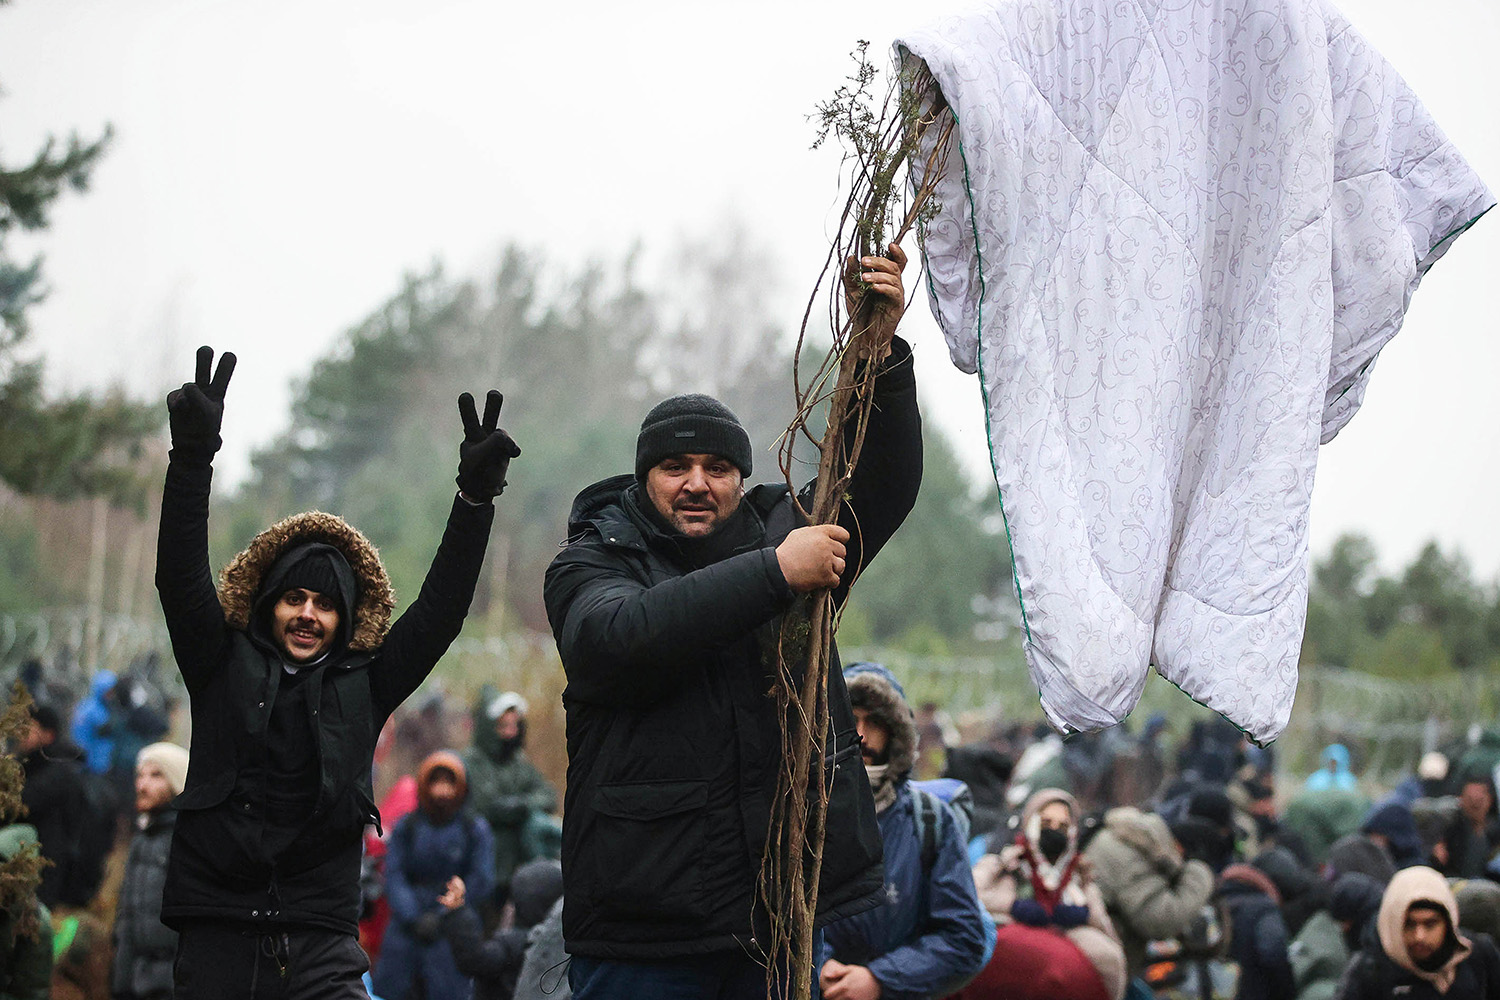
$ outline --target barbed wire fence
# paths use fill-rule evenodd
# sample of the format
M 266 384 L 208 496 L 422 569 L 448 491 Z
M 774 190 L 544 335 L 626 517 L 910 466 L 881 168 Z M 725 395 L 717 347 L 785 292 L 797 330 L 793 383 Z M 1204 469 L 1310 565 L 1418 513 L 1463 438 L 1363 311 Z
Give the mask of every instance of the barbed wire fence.
M 86 691 L 90 675 L 100 668 L 122 673 L 142 658 L 154 654 L 163 661 L 170 660 L 170 643 L 163 621 L 113 614 L 91 617 L 84 608 L 66 607 L 21 614 L 0 612 L 0 678 L 8 688 L 28 661 L 39 660 L 50 679 L 82 691 Z M 93 670 L 83 663 L 83 651 L 92 648 L 98 660 Z
M 1303 668 L 1292 722 L 1276 746 L 1285 770 L 1310 771 L 1322 747 L 1336 741 L 1350 745 L 1366 778 L 1387 784 L 1411 769 L 1424 751 L 1462 744 L 1475 727 L 1500 726 L 1500 675 L 1478 672 L 1423 679 L 1384 678 L 1328 667 Z M 68 607 L 25 613 L 0 612 L 0 681 L 7 690 L 27 661 L 38 660 L 49 678 L 83 695 L 93 674 L 80 661 L 93 633 L 99 668 L 122 673 L 153 653 L 162 663 L 159 680 L 176 685 L 168 635 L 161 619 L 108 614 L 92 620 L 84 608 Z M 981 738 L 994 723 L 1041 720 L 1037 692 L 1028 675 L 1019 645 L 1008 641 L 989 656 L 919 656 L 888 648 L 858 647 L 842 650 L 844 664 L 866 659 L 884 663 L 898 673 L 913 705 L 931 701 L 946 711 L 971 738 Z M 534 721 L 560 734 L 563 727 L 561 696 L 564 681 L 551 634 L 526 631 L 497 636 L 461 636 L 451 647 L 434 679 L 457 699 L 468 703 L 484 684 L 521 691 L 531 699 Z M 1154 673 L 1132 718 L 1139 720 L 1158 710 L 1173 720 L 1177 737 L 1194 721 L 1212 714 Z

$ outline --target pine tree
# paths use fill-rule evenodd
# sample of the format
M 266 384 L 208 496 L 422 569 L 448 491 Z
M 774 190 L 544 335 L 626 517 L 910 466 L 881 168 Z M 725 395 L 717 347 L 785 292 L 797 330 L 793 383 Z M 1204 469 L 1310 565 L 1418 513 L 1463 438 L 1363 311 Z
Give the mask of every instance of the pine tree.
M 0 913 L 7 933 L 30 936 L 38 931 L 34 901 L 44 863 L 35 845 L 23 848 L 13 856 L 0 862 Z M 24 808 L 21 801 L 21 790 L 24 780 L 21 762 L 8 749 L 29 724 L 31 699 L 23 685 L 17 682 L 10 704 L 0 716 L 0 827 L 20 821 Z
M 98 139 L 84 140 L 75 131 L 63 142 L 49 136 L 29 161 L 14 169 L 0 160 L 0 480 L 19 493 L 70 498 L 105 496 L 116 502 L 138 501 L 142 485 L 135 468 L 144 440 L 160 426 L 159 408 L 131 401 L 117 391 L 50 397 L 44 388 L 42 360 L 22 357 L 28 332 L 27 311 L 45 296 L 42 256 L 17 261 L 6 243 L 16 233 L 46 230 L 49 210 L 65 190 L 85 191 L 91 173 L 108 147 L 113 132 L 107 125 Z

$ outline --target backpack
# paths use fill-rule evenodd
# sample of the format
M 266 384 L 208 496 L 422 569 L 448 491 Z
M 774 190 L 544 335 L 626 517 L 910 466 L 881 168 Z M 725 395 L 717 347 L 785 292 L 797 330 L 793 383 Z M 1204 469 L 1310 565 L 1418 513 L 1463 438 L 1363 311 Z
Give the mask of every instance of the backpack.
M 953 777 L 910 782 L 914 817 L 921 841 L 920 857 L 923 876 L 931 876 L 940 848 L 941 821 L 945 814 L 956 827 L 961 843 L 967 843 L 974 809 L 973 797 L 966 783 Z M 996 924 L 982 904 L 979 908 L 985 942 L 980 971 L 990 964 L 997 944 Z M 924 878 L 923 893 L 927 891 L 928 878 Z M 927 905 L 924 901 L 922 910 L 927 913 Z
M 973 797 L 966 783 L 953 777 L 927 780 L 912 780 L 909 784 L 913 792 L 913 806 L 916 824 L 921 837 L 921 860 L 924 873 L 930 873 L 936 860 L 940 844 L 940 817 L 945 811 L 957 826 L 961 842 L 967 843 L 974 809 Z

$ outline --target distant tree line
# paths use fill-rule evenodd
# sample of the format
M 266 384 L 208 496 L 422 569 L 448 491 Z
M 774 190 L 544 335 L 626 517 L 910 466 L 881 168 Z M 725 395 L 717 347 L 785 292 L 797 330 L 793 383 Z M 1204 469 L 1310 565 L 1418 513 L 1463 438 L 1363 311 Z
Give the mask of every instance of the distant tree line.
M 1445 554 L 1435 542 L 1429 542 L 1401 572 L 1388 576 L 1376 572 L 1378 555 L 1372 542 L 1361 534 L 1344 534 L 1313 565 L 1307 625 L 1302 652 L 1302 662 L 1343 667 L 1389 677 L 1435 677 L 1453 672 L 1500 668 L 1500 589 L 1494 580 L 1477 579 L 1462 553 Z
M 769 320 L 762 292 L 770 266 L 740 239 L 683 245 L 669 288 L 648 288 L 636 278 L 636 258 L 567 271 L 515 246 L 504 251 L 494 272 L 481 281 L 451 279 L 439 268 L 406 278 L 394 295 L 353 328 L 295 384 L 288 431 L 252 457 L 252 475 L 229 504 L 215 507 L 216 558 L 225 558 L 274 517 L 312 507 L 338 511 L 377 541 L 402 601 L 415 597 L 452 495 L 459 425 L 454 401 L 459 392 L 499 387 L 507 396 L 501 420 L 523 447 L 498 508 L 494 550 L 470 615 L 471 628 L 494 633 L 515 626 L 546 630 L 542 575 L 566 534 L 566 518 L 576 493 L 597 479 L 631 470 L 639 420 L 654 402 L 675 392 L 704 391 L 720 397 L 744 422 L 756 447 L 753 482 L 776 481 L 776 443 L 790 416 L 792 362 L 786 325 Z M 975 628 L 996 595 L 1010 589 L 1010 564 L 994 489 L 978 489 L 965 475 L 940 429 L 926 426 L 926 470 L 918 508 L 855 590 L 843 629 L 853 641 L 914 645 L 925 652 L 973 648 Z M 792 476 L 799 486 L 814 470 L 808 462 Z

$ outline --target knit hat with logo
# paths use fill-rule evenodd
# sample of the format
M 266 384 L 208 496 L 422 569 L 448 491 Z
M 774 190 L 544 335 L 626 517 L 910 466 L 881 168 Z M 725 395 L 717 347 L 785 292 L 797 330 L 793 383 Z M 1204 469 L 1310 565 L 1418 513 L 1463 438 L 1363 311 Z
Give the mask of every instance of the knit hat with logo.
M 679 454 L 709 454 L 721 456 L 733 463 L 747 479 L 752 473 L 752 452 L 748 435 L 735 414 L 720 402 L 705 394 L 682 394 L 663 400 L 649 411 L 642 423 L 638 439 L 635 469 L 637 480 L 644 483 L 648 471 L 666 457 Z

